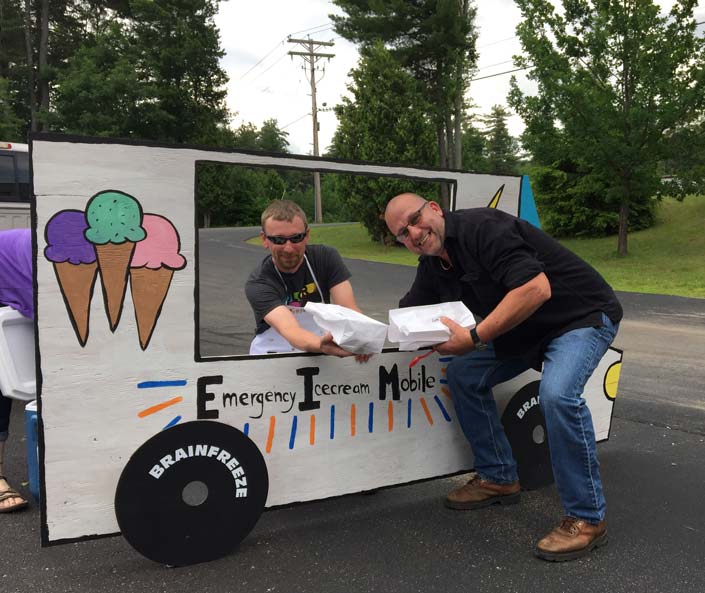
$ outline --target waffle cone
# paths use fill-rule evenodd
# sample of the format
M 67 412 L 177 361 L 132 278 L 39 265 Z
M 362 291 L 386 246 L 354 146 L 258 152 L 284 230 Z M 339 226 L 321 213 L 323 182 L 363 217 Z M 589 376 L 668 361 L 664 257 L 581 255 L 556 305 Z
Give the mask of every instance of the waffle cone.
M 108 243 L 103 245 L 95 245 L 103 290 L 104 302 L 110 325 L 111 331 L 115 331 L 121 316 L 124 297 L 126 289 L 129 270 L 129 264 L 136 244 L 128 241 L 121 244 Z
M 88 337 L 90 305 L 97 273 L 97 262 L 90 263 L 74 264 L 67 262 L 53 263 L 58 283 L 62 293 L 72 325 L 81 346 L 85 346 Z
M 164 267 L 156 269 L 142 268 L 130 268 L 130 285 L 141 348 L 145 350 L 149 343 L 161 311 L 162 305 L 167 295 L 174 270 Z

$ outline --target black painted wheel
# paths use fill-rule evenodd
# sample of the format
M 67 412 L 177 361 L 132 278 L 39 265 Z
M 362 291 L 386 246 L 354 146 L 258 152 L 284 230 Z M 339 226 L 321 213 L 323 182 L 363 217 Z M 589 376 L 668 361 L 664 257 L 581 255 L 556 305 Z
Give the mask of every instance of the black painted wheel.
M 176 426 L 159 433 L 143 444 L 133 455 L 121 474 L 116 491 L 115 510 L 118 523 L 125 538 L 140 553 L 153 561 L 173 566 L 183 566 L 217 559 L 233 551 L 255 525 L 264 508 L 268 491 L 268 476 L 265 462 L 257 446 L 244 434 L 232 426 L 212 421 L 195 421 Z
M 502 415 L 502 422 L 513 452 L 518 468 L 519 479 L 523 489 L 530 490 L 540 488 L 551 484 L 554 480 L 551 463 L 551 459 L 545 422 L 539 403 L 539 389 L 540 381 L 534 381 L 524 386 L 515 394 L 507 405 Z

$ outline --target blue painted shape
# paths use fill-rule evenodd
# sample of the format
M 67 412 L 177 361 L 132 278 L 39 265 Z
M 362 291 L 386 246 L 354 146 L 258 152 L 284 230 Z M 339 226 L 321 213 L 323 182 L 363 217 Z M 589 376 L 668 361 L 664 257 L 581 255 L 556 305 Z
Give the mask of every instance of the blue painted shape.
M 295 440 L 297 429 L 297 416 L 294 416 L 292 422 L 289 444 L 289 449 L 293 449 L 295 444 Z
M 434 398 L 444 417 L 446 421 L 451 422 L 451 419 L 446 409 L 445 408 L 437 395 L 435 395 Z
M 330 439 L 332 440 L 334 439 L 335 429 L 335 406 L 331 404 L 330 419 Z
M 446 384 L 448 383 L 447 379 L 441 379 L 438 381 L 442 384 Z
M 520 195 L 519 212 L 518 217 L 527 221 L 538 228 L 542 228 L 541 227 L 535 202 L 529 181 L 529 177 L 525 175 L 522 178 L 520 190 Z
M 178 415 L 170 421 L 163 429 L 164 430 L 165 430 L 175 425 L 176 424 L 180 421 L 182 417 L 179 415 Z
M 245 423 L 243 428 L 243 432 L 247 437 L 249 434 L 249 423 Z
M 171 381 L 147 381 L 141 382 L 137 384 L 138 389 L 158 388 L 165 387 L 176 387 L 188 385 L 186 380 L 173 380 Z
M 411 398 L 410 398 L 407 403 L 407 428 L 411 428 L 412 410 L 412 402 Z
M 373 428 L 374 406 L 374 402 L 370 402 L 369 404 L 368 419 L 368 432 L 371 433 L 373 432 Z
M 453 360 L 454 356 L 450 356 L 448 357 L 441 357 L 440 356 L 439 361 L 444 363 L 449 362 L 452 360 Z

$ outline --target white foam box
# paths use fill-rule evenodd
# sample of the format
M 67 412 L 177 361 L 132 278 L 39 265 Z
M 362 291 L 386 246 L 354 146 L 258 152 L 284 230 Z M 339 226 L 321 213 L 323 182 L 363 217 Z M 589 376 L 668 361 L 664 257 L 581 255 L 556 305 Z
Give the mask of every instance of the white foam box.
M 35 338 L 33 321 L 25 317 L 15 310 L 8 307 L 1 307 L 0 312 L 0 391 L 7 397 L 25 401 L 30 401 L 36 398 Z

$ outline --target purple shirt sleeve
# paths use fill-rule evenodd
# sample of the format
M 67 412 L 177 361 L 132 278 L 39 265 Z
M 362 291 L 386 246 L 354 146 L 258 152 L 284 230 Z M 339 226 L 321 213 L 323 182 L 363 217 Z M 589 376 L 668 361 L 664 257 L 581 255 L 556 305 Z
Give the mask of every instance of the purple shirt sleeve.
M 33 296 L 32 254 L 31 234 L 29 229 L 14 229 L 0 232 L 0 303 L 11 307 L 30 319 L 34 319 Z

